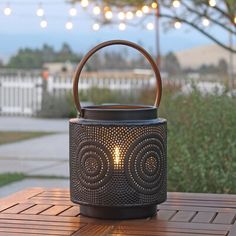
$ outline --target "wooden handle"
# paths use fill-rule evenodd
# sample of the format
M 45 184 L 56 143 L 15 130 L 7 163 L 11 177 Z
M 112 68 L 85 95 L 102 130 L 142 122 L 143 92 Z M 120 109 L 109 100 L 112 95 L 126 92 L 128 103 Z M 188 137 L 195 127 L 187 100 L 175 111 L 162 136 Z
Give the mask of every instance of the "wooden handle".
M 144 55 L 144 56 L 149 62 L 150 63 L 155 74 L 157 85 L 157 91 L 154 106 L 158 107 L 160 103 L 162 94 L 162 83 L 160 73 L 158 68 L 155 62 L 151 56 L 145 49 L 134 43 L 128 41 L 122 40 L 110 40 L 112 41 L 107 41 L 100 44 L 95 47 L 88 52 L 83 58 L 79 64 L 74 75 L 73 82 L 73 92 L 74 102 L 79 113 L 82 114 L 82 109 L 79 98 L 78 91 L 78 84 L 81 73 L 83 69 L 89 58 L 99 50 L 105 47 L 113 45 L 123 45 L 131 47 L 137 50 Z

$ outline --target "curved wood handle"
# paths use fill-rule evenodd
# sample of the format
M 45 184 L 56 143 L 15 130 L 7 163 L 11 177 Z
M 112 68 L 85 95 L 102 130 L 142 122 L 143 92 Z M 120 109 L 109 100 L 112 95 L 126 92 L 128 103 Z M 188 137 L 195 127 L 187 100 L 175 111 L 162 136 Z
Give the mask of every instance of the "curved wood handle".
M 157 85 L 157 91 L 154 106 L 158 107 L 160 103 L 162 94 L 162 83 L 160 73 L 158 68 L 155 62 L 151 56 L 145 49 L 134 43 L 124 40 L 110 40 L 112 41 L 107 41 L 100 44 L 95 47 L 86 54 L 81 61 L 78 66 L 74 75 L 73 82 L 73 94 L 74 100 L 77 110 L 81 115 L 82 113 L 82 109 L 79 98 L 78 91 L 78 84 L 81 73 L 83 69 L 89 58 L 99 50 L 105 47 L 113 45 L 123 45 L 131 47 L 137 50 L 144 55 L 144 56 L 149 62 L 150 63 L 155 74 Z

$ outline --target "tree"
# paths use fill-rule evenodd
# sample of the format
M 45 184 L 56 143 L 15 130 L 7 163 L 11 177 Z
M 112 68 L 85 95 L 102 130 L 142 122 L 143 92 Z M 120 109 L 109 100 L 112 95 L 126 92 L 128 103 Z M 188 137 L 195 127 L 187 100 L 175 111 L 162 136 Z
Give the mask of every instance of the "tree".
M 236 50 L 232 45 L 228 45 L 226 42 L 222 41 L 212 32 L 208 30 L 207 26 L 210 26 L 221 29 L 225 33 L 236 36 L 236 0 L 163 0 L 105 0 L 101 1 L 95 0 L 90 0 L 96 4 L 100 3 L 103 14 L 96 18 L 103 24 L 116 24 L 119 22 L 114 18 L 108 20 L 105 16 L 107 11 L 113 10 L 116 11 L 121 11 L 125 12 L 130 11 L 134 13 L 145 5 L 151 7 L 155 8 L 147 13 L 144 17 L 132 25 L 137 26 L 144 25 L 146 17 L 155 15 L 159 18 L 163 19 L 162 23 L 165 29 L 168 30 L 174 27 L 179 28 L 181 24 L 185 24 L 195 29 L 222 47 L 236 54 Z M 70 2 L 75 3 L 80 0 L 70 0 Z
M 181 73 L 181 67 L 179 62 L 177 58 L 174 53 L 170 52 L 164 57 L 163 66 L 163 70 L 167 72 L 171 75 L 176 75 Z

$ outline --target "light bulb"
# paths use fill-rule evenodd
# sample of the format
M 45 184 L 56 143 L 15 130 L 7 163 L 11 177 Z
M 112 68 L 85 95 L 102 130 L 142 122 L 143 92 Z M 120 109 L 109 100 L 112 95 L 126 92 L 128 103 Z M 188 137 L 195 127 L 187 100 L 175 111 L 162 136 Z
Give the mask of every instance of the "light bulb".
M 126 13 L 126 18 L 129 20 L 133 19 L 134 15 L 133 16 L 133 12 L 129 11 Z
M 152 30 L 154 29 L 154 24 L 152 22 L 148 22 L 150 23 L 147 23 L 146 28 L 151 31 Z
M 81 6 L 84 8 L 88 7 L 89 3 L 89 1 L 87 0 L 81 0 Z
M 73 23 L 71 21 L 67 21 L 65 25 L 65 28 L 68 30 L 72 30 L 73 28 Z
M 11 10 L 10 6 L 6 6 L 8 7 L 5 7 L 3 12 L 5 16 L 10 16 L 12 13 L 12 8 Z
M 202 22 L 203 26 L 208 27 L 210 24 L 210 22 L 208 18 L 204 17 L 202 20 Z
M 209 6 L 214 7 L 216 6 L 216 0 L 209 0 Z
M 142 17 L 143 16 L 143 12 L 141 10 L 137 10 L 136 13 L 137 18 L 138 17 Z
M 151 6 L 152 6 L 153 10 L 154 9 L 158 8 L 158 3 L 157 2 L 153 2 Z
M 144 13 L 146 13 L 144 14 L 149 13 L 150 9 L 149 10 L 149 6 L 145 5 L 142 7 L 143 14 Z
M 41 20 L 40 23 L 40 27 L 42 28 L 46 28 L 48 26 L 48 22 L 44 19 L 45 20 Z
M 124 12 L 120 12 L 118 13 L 118 17 L 120 20 L 124 20 L 126 16 Z
M 234 22 L 236 25 L 236 15 L 234 18 Z
M 94 16 L 95 15 L 99 15 L 101 12 L 101 10 L 99 6 L 94 6 L 93 11 Z
M 174 23 L 174 27 L 177 29 L 180 29 L 182 25 L 183 24 L 179 21 L 177 21 Z
M 173 7 L 177 8 L 180 7 L 180 1 L 178 0 L 174 0 L 172 3 Z
M 44 16 L 44 9 L 40 6 L 39 6 L 36 12 L 36 15 L 40 17 Z
M 124 23 L 120 23 L 119 25 L 119 29 L 120 31 L 124 31 L 126 28 L 126 24 Z
M 100 25 L 98 23 L 94 23 L 92 27 L 94 31 L 98 31 L 100 29 Z
M 74 6 L 70 8 L 69 11 L 69 15 L 73 17 L 77 15 L 77 11 L 76 6 L 75 8 Z
M 113 18 L 113 14 L 111 10 L 109 10 L 105 12 L 105 17 L 107 20 L 111 20 Z

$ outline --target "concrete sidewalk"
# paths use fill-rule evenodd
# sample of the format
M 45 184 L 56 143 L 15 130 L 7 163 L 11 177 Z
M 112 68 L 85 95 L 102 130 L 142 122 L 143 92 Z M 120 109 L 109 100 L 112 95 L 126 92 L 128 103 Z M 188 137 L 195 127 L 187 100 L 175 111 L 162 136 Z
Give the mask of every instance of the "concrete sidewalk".
M 44 119 L 25 117 L 14 117 L 0 116 L 0 131 L 32 131 L 53 132 L 68 132 L 69 126 L 69 119 Z

